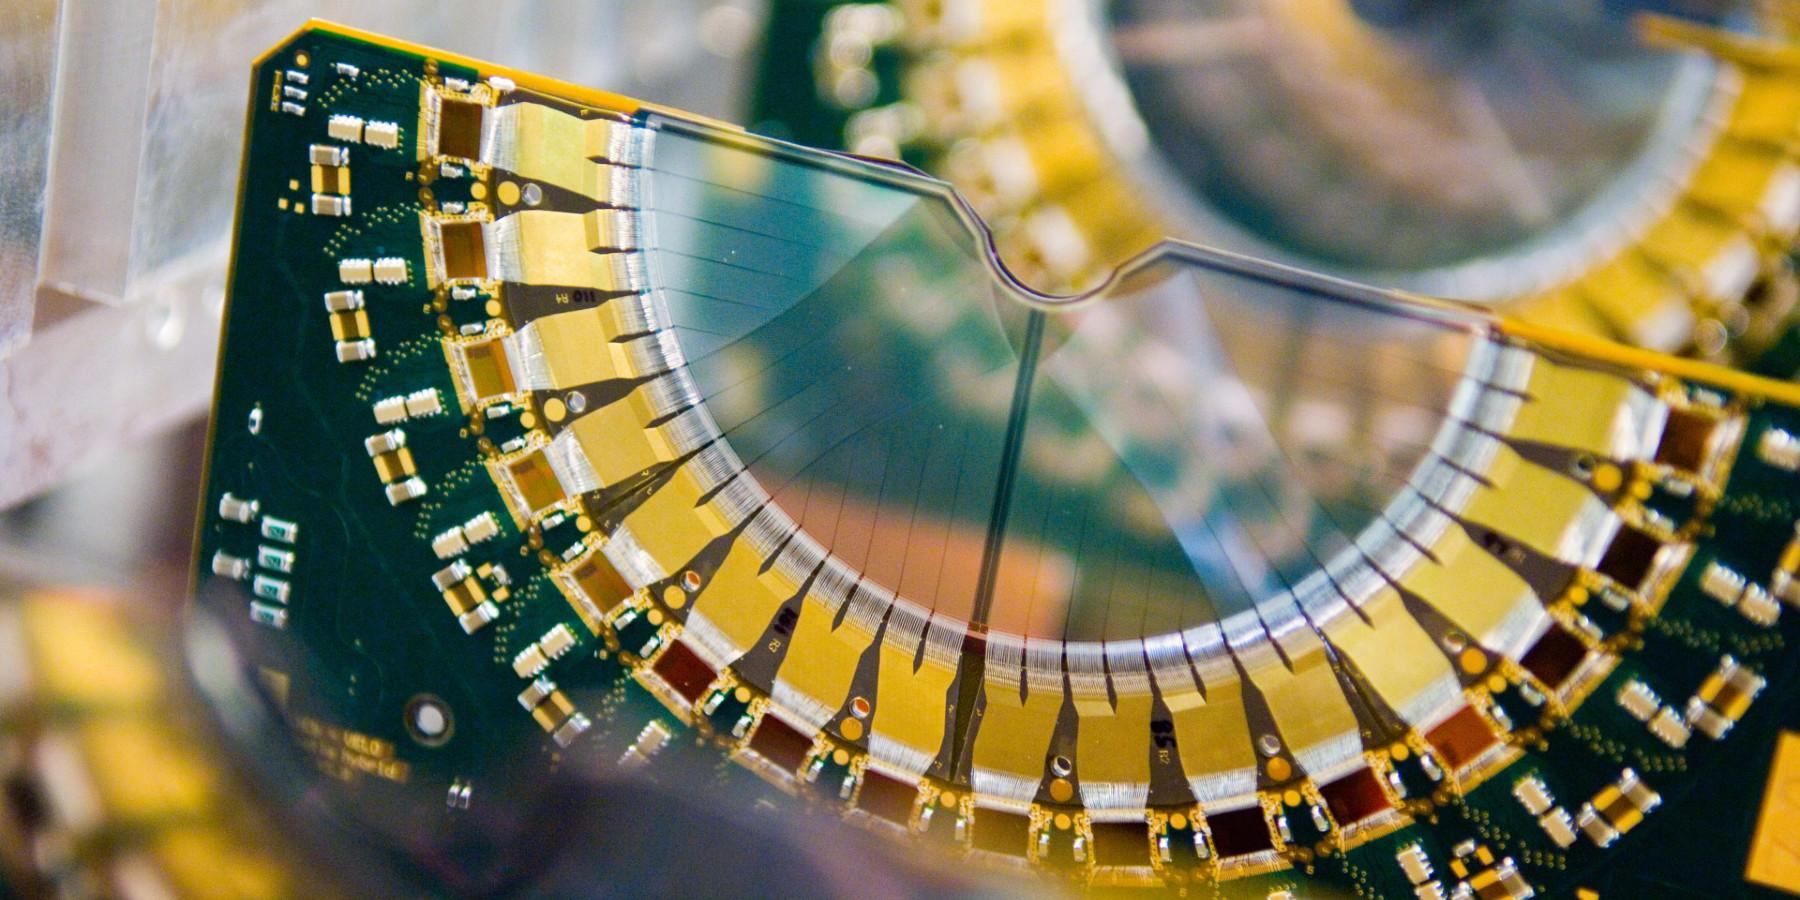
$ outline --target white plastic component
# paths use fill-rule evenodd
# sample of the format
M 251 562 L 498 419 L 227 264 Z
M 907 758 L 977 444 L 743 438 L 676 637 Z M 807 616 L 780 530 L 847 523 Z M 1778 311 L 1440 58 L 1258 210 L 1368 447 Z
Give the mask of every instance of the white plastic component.
M 347 165 L 349 161 L 349 148 L 328 144 L 312 144 L 309 148 L 309 159 L 312 164 L 328 166 L 338 166 Z
M 408 277 L 406 260 L 399 257 L 382 257 L 373 262 L 373 279 L 381 284 L 395 285 L 405 283 Z
M 1558 807 L 1538 818 L 1538 822 L 1549 837 L 1558 847 L 1566 849 L 1574 843 L 1576 838 L 1571 817 L 1565 809 Z
M 436 536 L 432 542 L 432 548 L 435 555 L 440 559 L 452 559 L 467 550 L 468 546 L 461 526 L 453 526 Z
M 340 75 L 349 78 L 356 78 L 360 73 L 360 68 L 350 63 L 342 62 L 337 62 L 334 66 L 335 71 Z
M 429 491 L 426 483 L 420 478 L 415 476 L 386 486 L 385 493 L 390 504 L 396 506 L 423 496 Z
M 499 615 L 499 608 L 491 601 L 485 601 L 479 605 L 458 617 L 458 621 L 465 633 L 472 634 L 494 621 Z
M 1709 562 L 1700 579 L 1700 585 L 1706 594 L 1728 607 L 1735 604 L 1746 585 L 1746 579 L 1741 575 L 1715 560 Z
M 373 358 L 376 354 L 376 346 L 374 340 L 365 338 L 353 341 L 337 341 L 336 346 L 336 356 L 339 362 L 344 363 L 363 361 Z
M 1739 666 L 1733 666 L 1731 671 L 1727 676 L 1728 682 L 1740 692 L 1754 698 L 1766 685 L 1766 679 L 1750 669 Z
M 248 523 L 256 517 L 260 506 L 256 500 L 243 500 L 228 492 L 221 496 L 219 504 L 219 512 L 222 518 L 241 523 Z
M 291 521 L 270 516 L 265 516 L 262 521 L 260 531 L 264 538 L 291 544 L 296 543 L 298 532 L 298 524 Z
M 266 600 L 274 601 L 285 605 L 288 601 L 291 593 L 291 588 L 288 583 L 264 574 L 257 574 L 252 581 L 252 591 L 256 596 Z
M 580 713 L 574 713 L 551 735 L 559 747 L 567 748 L 582 734 L 591 727 L 591 722 L 586 716 Z
M 385 425 L 404 421 L 407 417 L 406 411 L 405 398 L 396 396 L 382 399 L 376 402 L 373 407 L 375 417 L 378 423 Z
M 1737 611 L 1751 622 L 1760 626 L 1769 627 L 1777 622 L 1780 612 L 1780 606 L 1769 593 L 1759 585 L 1753 583 L 1747 585 L 1737 604 Z
M 619 760 L 620 767 L 627 770 L 637 769 L 650 762 L 655 756 L 673 737 L 668 727 L 659 720 L 653 718 L 641 731 Z
M 1657 712 L 1661 704 L 1659 699 L 1650 687 L 1642 681 L 1634 679 L 1621 688 L 1617 695 L 1618 704 L 1639 721 L 1648 722 Z M 1534 814 L 1542 813 L 1542 809 L 1533 809 Z
M 215 575 L 241 581 L 248 576 L 251 570 L 251 565 L 248 560 L 227 554 L 222 551 L 217 551 L 212 559 L 211 568 Z
M 1734 723 L 1730 720 L 1714 711 L 1697 698 L 1690 698 L 1686 711 L 1685 719 L 1688 724 L 1714 740 L 1720 740 L 1730 731 Z
M 1519 779 L 1514 785 L 1513 794 L 1526 809 L 1530 813 L 1535 816 L 1541 815 L 1549 809 L 1554 803 L 1543 781 L 1536 774 Z
M 343 195 L 315 193 L 311 197 L 311 210 L 313 214 L 318 215 L 336 217 L 342 217 L 351 215 L 351 198 Z
M 364 299 L 363 292 L 359 290 L 341 290 L 324 293 L 324 302 L 326 309 L 330 312 L 343 312 L 352 311 L 364 307 Z
M 331 116 L 327 125 L 327 133 L 332 138 L 348 142 L 359 142 L 363 139 L 364 127 L 364 121 L 359 117 L 339 114 Z
M 472 572 L 470 568 L 465 562 L 458 560 L 434 573 L 432 579 L 435 588 L 441 592 L 448 590 L 468 577 Z
M 556 690 L 555 683 L 546 678 L 537 678 L 518 695 L 518 700 L 521 706 L 527 711 L 533 710 Z
M 1672 707 L 1663 707 L 1649 723 L 1650 732 L 1672 748 L 1679 749 L 1683 748 L 1691 736 L 1691 731 L 1687 725 Z
M 291 573 L 295 562 L 295 552 L 267 545 L 263 545 L 258 547 L 257 558 L 257 565 L 262 568 L 283 573 Z
M 1613 826 L 1600 816 L 1591 804 L 1584 804 L 1576 817 L 1576 824 L 1596 846 L 1604 848 L 1612 844 L 1619 837 L 1619 833 Z
M 534 677 L 546 667 L 550 661 L 538 644 L 534 643 L 515 656 L 513 667 L 517 675 L 522 678 Z
M 253 600 L 250 604 L 250 615 L 253 621 L 271 628 L 284 629 L 287 623 L 288 612 L 285 608 Z
M 400 429 L 393 429 L 371 436 L 365 440 L 365 449 L 370 457 L 374 457 L 384 453 L 391 452 L 405 446 L 406 442 L 405 432 Z
M 1640 813 L 1648 814 L 1661 804 L 1661 795 L 1644 783 L 1633 769 L 1625 769 L 1617 786 L 1626 799 L 1636 807 Z
M 1800 440 L 1790 433 L 1781 429 L 1771 428 L 1763 433 L 1758 441 L 1756 453 L 1759 459 L 1770 466 L 1788 471 L 1800 471 Z
M 544 653 L 552 659 L 558 658 L 569 650 L 575 644 L 575 637 L 566 624 L 559 624 L 548 630 L 538 642 Z
M 493 537 L 498 533 L 499 527 L 492 512 L 483 512 L 469 520 L 462 526 L 464 536 L 470 545 L 480 543 Z
M 435 415 L 443 410 L 440 394 L 436 388 L 428 388 L 407 395 L 404 402 L 407 416 L 413 418 Z
M 348 258 L 339 260 L 338 269 L 340 281 L 345 284 L 366 284 L 372 280 L 372 261 L 366 258 Z
M 1411 883 L 1418 885 L 1430 880 L 1433 872 L 1429 859 L 1420 844 L 1414 842 L 1396 853 L 1396 860 Z
M 392 149 L 397 147 L 399 143 L 399 127 L 397 123 L 381 121 L 369 121 L 363 129 L 362 139 L 365 143 L 385 149 Z

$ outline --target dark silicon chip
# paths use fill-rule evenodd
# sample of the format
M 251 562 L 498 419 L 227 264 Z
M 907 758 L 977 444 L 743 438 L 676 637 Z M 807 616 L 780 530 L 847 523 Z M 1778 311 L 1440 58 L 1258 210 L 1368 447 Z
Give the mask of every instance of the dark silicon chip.
M 805 760 L 813 744 L 812 739 L 773 716 L 764 716 L 749 743 L 749 748 L 782 770 L 790 772 L 796 771 Z
M 918 790 L 916 786 L 907 784 L 871 770 L 865 772 L 860 792 L 857 799 L 857 808 L 879 818 L 901 825 L 909 824 Z
M 682 642 L 678 640 L 670 644 L 653 666 L 654 671 L 672 688 L 691 704 L 697 702 L 716 678 L 716 672 Z
M 1143 822 L 1098 822 L 1091 824 L 1094 856 L 1098 864 L 1104 866 L 1143 866 L 1151 864 L 1148 825 Z
M 480 104 L 445 97 L 441 105 L 438 130 L 438 152 L 443 155 L 473 160 L 479 159 L 483 108 Z
M 1663 545 L 1651 536 L 1629 525 L 1621 525 L 1598 566 L 1599 572 L 1631 590 L 1639 590 L 1653 565 L 1657 553 Z
M 1553 624 L 1520 661 L 1522 666 L 1552 689 L 1558 689 L 1576 669 L 1587 653 L 1587 647 L 1575 636 L 1559 625 Z
M 1492 728 L 1472 707 L 1465 707 L 1429 731 L 1425 737 L 1450 768 L 1456 769 L 1474 760 L 1499 741 Z
M 1369 768 L 1362 768 L 1319 789 L 1326 802 L 1334 819 L 1341 825 L 1349 825 L 1371 817 L 1392 807 L 1376 775 Z
M 1679 409 L 1671 409 L 1655 455 L 1655 461 L 1682 469 L 1697 472 L 1704 462 L 1706 447 L 1715 424 L 1711 417 Z
M 1220 857 L 1236 857 L 1274 849 L 1273 837 L 1260 807 L 1251 807 L 1207 816 L 1215 849 Z
M 976 849 L 1018 856 L 1026 856 L 1030 837 L 1030 821 L 1028 817 L 996 810 L 978 810 L 974 817 L 972 841 Z

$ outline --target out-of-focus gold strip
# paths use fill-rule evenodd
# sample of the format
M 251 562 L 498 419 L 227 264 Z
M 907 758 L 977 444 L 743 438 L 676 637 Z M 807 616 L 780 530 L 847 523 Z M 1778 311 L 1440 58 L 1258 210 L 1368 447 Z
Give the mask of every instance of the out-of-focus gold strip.
M 303 895 L 317 889 L 317 885 L 309 882 L 307 891 L 301 891 L 289 876 L 302 877 L 298 871 L 290 872 L 239 833 L 226 826 L 196 824 L 172 828 L 157 835 L 151 843 L 151 855 L 177 895 L 205 900 L 272 900 Z
M 1613 332 L 1618 326 L 1594 307 L 1578 287 L 1566 285 L 1522 300 L 1512 309 L 1515 314 L 1544 326 L 1572 332 L 1591 334 L 1604 334 Z
M 801 606 L 801 612 L 788 651 L 778 672 L 778 679 L 796 692 L 828 708 L 837 708 L 845 701 L 858 661 L 873 641 L 874 635 L 848 616 L 838 628 L 832 627 L 836 612 L 815 595 L 810 593 Z
M 891 623 L 878 652 L 877 695 L 871 729 L 871 735 L 888 738 L 929 758 L 937 756 L 944 739 L 948 701 L 947 692 L 957 673 L 956 667 L 946 665 L 929 653 L 924 653 L 916 670 L 913 663 L 919 652 L 917 644 L 900 640 Z M 927 635 L 921 632 L 917 641 L 924 641 Z
M 1021 700 L 1018 682 L 989 676 L 986 680 L 985 706 L 975 738 L 972 761 L 975 767 L 1032 780 L 1041 779 L 1050 742 L 1064 697 L 1061 682 L 1044 679 L 1029 686 L 1027 695 Z M 1017 677 L 1024 680 L 1025 676 L 1021 671 Z
M 1111 783 L 1142 784 L 1149 780 L 1150 742 L 1150 719 L 1154 699 L 1147 685 L 1137 690 L 1116 689 L 1116 706 L 1105 693 L 1091 694 L 1075 691 L 1072 700 L 1079 718 L 1077 737 L 1077 761 L 1079 778 L 1085 783 Z
M 683 465 L 666 483 L 623 519 L 623 525 L 629 529 L 639 546 L 661 565 L 665 571 L 675 573 L 685 566 L 712 540 L 729 532 L 732 526 L 712 502 L 702 503 L 703 490 L 688 466 Z
M 1696 169 L 1690 183 L 1689 193 L 1696 201 L 1727 215 L 1745 217 L 1748 223 L 1768 225 L 1762 211 L 1796 176 L 1794 160 L 1775 149 L 1754 143 L 1727 141 L 1720 144 Z M 1800 119 L 1800 103 L 1792 114 Z
M 1246 661 L 1244 670 L 1262 694 L 1283 737 L 1293 751 L 1302 751 L 1359 730 L 1359 724 L 1344 695 L 1340 684 L 1320 644 L 1313 638 L 1297 652 L 1288 651 L 1288 665 L 1283 665 L 1270 649 L 1265 660 L 1253 665 Z
M 72 592 L 45 592 L 40 598 L 22 606 L 20 618 L 39 691 L 63 707 L 106 708 L 137 707 L 154 702 L 164 688 L 163 669 L 130 635 L 121 617 L 106 610 L 94 599 Z
M 1563 331 L 1513 319 L 1501 319 L 1498 324 L 1501 331 L 1514 337 L 1550 348 L 1593 357 L 1622 366 L 1651 370 L 1775 400 L 1789 405 L 1800 405 L 1800 384 L 1777 381 L 1712 364 L 1630 347 L 1587 335 Z
M 629 342 L 620 343 L 613 341 L 620 333 L 616 315 L 606 311 L 611 303 L 596 308 L 558 313 L 534 320 L 528 327 L 535 333 L 549 377 L 548 388 L 570 388 L 616 378 L 629 378 L 641 375 L 633 361 Z
M 609 156 L 616 132 L 630 126 L 604 119 L 581 119 L 565 112 L 535 103 L 519 103 L 505 106 L 489 115 L 497 115 L 514 130 L 511 172 L 522 178 L 561 187 L 603 203 L 612 204 L 620 200 L 614 193 L 615 165 L 594 161 Z
M 593 289 L 613 293 L 633 290 L 623 254 L 597 251 L 610 249 L 617 241 L 616 230 L 609 223 L 616 222 L 619 211 L 601 210 L 586 214 L 576 214 L 539 210 L 527 210 L 510 214 L 497 222 L 495 227 L 511 230 L 512 239 L 501 243 L 500 253 L 517 255 L 510 267 L 503 263 L 499 277 L 525 284 Z
M 1770 768 L 1757 828 L 1753 837 L 1745 874 L 1747 881 L 1800 894 L 1800 734 L 1785 732 L 1780 735 Z
M 207 814 L 217 792 L 217 772 L 167 724 L 141 718 L 114 717 L 94 720 L 78 726 L 76 742 L 88 763 L 87 769 L 108 816 L 117 821 L 141 824 L 176 817 L 197 817 Z
M 656 465 L 670 462 L 681 456 L 667 425 L 645 428 L 642 423 L 650 419 L 642 409 L 629 400 L 603 406 L 576 419 L 568 427 L 603 486 L 617 484 Z
M 1513 438 L 1587 451 L 1603 457 L 1614 456 L 1615 435 L 1629 422 L 1631 399 L 1648 393 L 1643 387 L 1617 374 L 1578 366 L 1562 365 L 1539 356 L 1535 361 L 1525 389 L 1527 396 L 1507 434 Z
M 1409 701 L 1424 694 L 1443 679 L 1455 677 L 1448 662 L 1430 638 L 1407 611 L 1397 591 L 1387 587 L 1359 607 L 1367 620 L 1352 614 L 1338 615 L 1327 622 L 1323 629 L 1333 645 L 1356 666 L 1372 687 L 1394 708 L 1403 709 Z
M 733 544 L 728 554 L 695 604 L 693 613 L 704 617 L 741 651 L 755 645 L 781 606 L 798 588 L 782 571 L 781 566 L 770 566 L 767 571 L 760 571 L 764 561 L 747 540 L 740 539 Z
M 1517 574 L 1483 549 L 1475 545 L 1461 528 L 1452 525 L 1429 550 L 1437 559 L 1422 558 L 1400 578 L 1401 586 L 1426 601 L 1456 624 L 1462 631 L 1485 645 L 1494 646 L 1502 626 L 1514 611 L 1524 605 L 1542 606 L 1534 592 Z
M 1222 670 L 1206 679 L 1204 697 L 1192 684 L 1171 684 L 1164 680 L 1157 681 L 1160 694 L 1172 717 L 1177 746 L 1184 772 L 1189 779 L 1199 779 L 1227 772 L 1254 768 L 1257 763 L 1244 706 L 1242 686 L 1237 677 Z
M 588 159 L 587 122 L 563 111 L 535 103 L 511 104 L 490 114 L 513 127 L 514 157 L 512 171 L 519 176 L 580 192 L 597 165 Z
M 1639 344 L 1668 350 L 1676 348 L 1689 335 L 1693 316 L 1689 299 L 1666 273 L 1657 268 L 1634 246 L 1616 257 L 1592 269 L 1571 286 L 1619 332 Z
M 1800 47 L 1786 41 L 1736 33 L 1683 18 L 1659 14 L 1639 14 L 1637 22 L 1640 37 L 1652 46 L 1684 50 L 1699 50 L 1723 59 L 1755 68 L 1800 70 Z
M 1049 11 L 1044 0 L 949 0 L 899 0 L 898 4 L 910 26 L 918 30 L 923 39 L 942 46 L 964 47 L 1031 38 L 1044 34 Z
M 1584 514 L 1603 506 L 1602 502 L 1582 484 L 1523 459 L 1507 445 L 1499 444 L 1493 462 L 1482 475 L 1491 485 L 1477 485 L 1461 514 L 1462 519 L 1489 527 L 1506 536 L 1524 543 L 1553 558 L 1566 558 L 1562 546 L 1572 526 L 1583 520 Z

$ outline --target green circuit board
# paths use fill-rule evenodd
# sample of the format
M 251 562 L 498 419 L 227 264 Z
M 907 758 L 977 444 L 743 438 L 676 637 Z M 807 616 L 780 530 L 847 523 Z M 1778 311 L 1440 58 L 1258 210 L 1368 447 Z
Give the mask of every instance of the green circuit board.
M 1585 508 L 1632 511 L 1603 556 L 1580 565 L 1468 519 L 1460 525 L 1557 614 L 1538 642 L 1486 652 L 1403 589 L 1418 629 L 1438 640 L 1469 706 L 1442 724 L 1416 728 L 1347 660 L 1330 657 L 1379 782 L 1351 801 L 1306 774 L 1301 755 L 1281 749 L 1258 761 L 1246 806 L 1212 806 L 1180 772 L 1204 754 L 1177 726 L 1175 695 L 1160 673 L 1142 726 L 1127 722 L 1117 659 L 1105 725 L 1066 680 L 1067 701 L 1050 713 L 1043 779 L 1014 807 L 984 802 L 967 760 L 988 758 L 972 733 L 998 721 L 989 634 L 964 627 L 933 691 L 943 752 L 907 777 L 867 733 L 903 742 L 885 654 L 902 620 L 886 619 L 845 670 L 849 693 L 813 729 L 774 706 L 795 683 L 808 584 L 773 603 L 756 645 L 720 662 L 693 618 L 750 520 L 716 527 L 684 563 L 631 566 L 623 532 L 656 558 L 660 506 L 698 454 L 674 436 L 612 469 L 585 444 L 593 485 L 557 449 L 589 411 L 630 410 L 595 433 L 610 441 L 625 420 L 652 430 L 680 421 L 635 347 L 658 340 L 658 321 L 623 309 L 688 293 L 747 308 L 818 268 L 792 305 L 747 323 L 672 313 L 695 369 L 708 333 L 825 330 L 856 314 L 889 331 L 859 365 L 904 380 L 910 361 L 953 350 L 987 362 L 966 394 L 992 393 L 997 404 L 946 391 L 838 397 L 899 412 L 883 439 L 904 448 L 915 418 L 967 435 L 955 485 L 918 472 L 910 508 L 978 521 L 965 564 L 1005 583 L 1000 547 L 1028 526 L 994 513 L 1014 497 L 1054 496 L 1058 466 L 1033 446 L 1073 446 L 1085 407 L 1031 381 L 1040 352 L 1081 342 L 1041 308 L 910 333 L 866 293 L 870 284 L 917 284 L 902 312 L 952 316 L 929 298 L 1004 295 L 965 216 L 946 204 L 889 218 L 840 253 L 825 235 L 790 259 L 750 238 L 692 237 L 689 220 L 742 236 L 770 217 L 682 189 L 704 181 L 679 167 L 684 139 L 710 153 L 739 152 L 942 200 L 926 178 L 739 135 L 719 126 L 415 47 L 318 25 L 270 52 L 256 68 L 198 550 L 196 601 L 218 615 L 300 746 L 358 819 L 385 833 L 455 836 L 472 804 L 516 804 L 550 773 L 600 765 L 655 774 L 674 755 L 716 778 L 696 795 L 824 810 L 919 840 L 915 851 L 1032 862 L 1042 877 L 1071 884 L 1177 886 L 1235 896 L 1575 895 L 1752 896 L 1769 891 L 1745 880 L 1753 848 L 1800 826 L 1792 810 L 1757 828 L 1779 735 L 1800 727 L 1799 615 L 1783 586 L 1796 565 L 1800 413 L 1752 380 L 1625 357 L 1601 359 L 1462 310 L 1443 312 L 1447 337 L 1537 354 L 1539 369 L 1613 378 L 1634 403 L 1662 403 L 1663 435 L 1634 460 L 1520 436 L 1503 453 L 1578 486 Z M 1101 770 L 1108 727 L 1150 758 L 1139 819 L 1100 814 L 1079 776 Z M 792 229 L 823 228 L 806 203 L 854 205 L 779 169 L 744 180 L 789 205 Z M 538 323 L 579 312 L 607 318 L 612 331 L 542 335 L 537 364 L 492 349 Z M 1289 728 L 1280 689 L 1239 662 L 1252 726 Z M 779 471 L 781 440 L 755 438 L 757 414 L 726 409 L 752 471 Z M 585 255 L 570 263 L 536 229 L 543 213 L 585 217 Z M 772 257 L 779 265 L 697 275 L 622 259 L 643 247 L 719 266 Z M 1063 635 L 1120 638 L 1112 617 L 1070 608 Z M 916 626 L 899 671 L 924 680 L 935 648 Z M 510 157 L 494 155 L 497 112 L 514 105 L 520 135 Z M 812 377 L 875 378 L 825 353 Z M 799 395 L 816 382 L 790 373 L 760 389 Z M 1341 521 L 1369 502 L 1350 492 L 1320 520 Z M 1187 626 L 1189 613 L 1144 607 L 1142 621 Z M 851 278 L 869 247 L 886 248 L 879 272 Z M 843 636 L 857 615 L 846 601 L 825 630 Z M 1364 296 L 1322 281 L 1301 294 Z M 980 436 L 992 432 L 995 463 L 983 469 Z M 1046 521 L 1073 499 L 1041 500 Z M 627 184 L 662 165 L 666 181 Z

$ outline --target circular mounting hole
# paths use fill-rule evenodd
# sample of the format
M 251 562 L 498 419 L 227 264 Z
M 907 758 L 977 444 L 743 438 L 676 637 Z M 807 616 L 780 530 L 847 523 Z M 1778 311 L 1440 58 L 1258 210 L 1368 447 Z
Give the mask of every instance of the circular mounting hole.
M 1273 756 L 1280 752 L 1282 744 L 1279 738 L 1273 734 L 1266 733 L 1259 736 L 1257 743 L 1258 749 L 1266 756 Z
M 1595 469 L 1596 461 L 1594 457 L 1586 454 L 1582 454 L 1575 459 L 1573 463 L 1573 469 L 1576 475 L 1584 479 L 1592 475 Z
M 409 735 L 419 744 L 430 747 L 441 746 L 449 740 L 454 730 L 454 717 L 448 705 L 438 697 L 430 695 L 418 695 L 408 702 L 404 714 L 404 723 Z
M 522 190 L 522 198 L 525 204 L 534 207 L 540 204 L 543 198 L 543 193 L 541 187 L 535 183 L 525 184 Z
M 1059 778 L 1066 778 L 1073 770 L 1073 762 L 1064 756 L 1058 755 L 1053 758 L 1051 762 L 1051 770 L 1054 775 Z
M 563 400 L 569 411 L 576 414 L 584 412 L 587 406 L 587 399 L 584 394 L 578 391 L 570 391 L 565 396 Z
M 871 711 L 871 706 L 868 700 L 861 696 L 857 696 L 852 699 L 850 707 L 851 713 L 859 719 L 868 717 Z
M 682 576 L 682 584 L 685 589 L 690 592 L 698 591 L 702 584 L 701 576 L 693 570 L 686 570 Z

